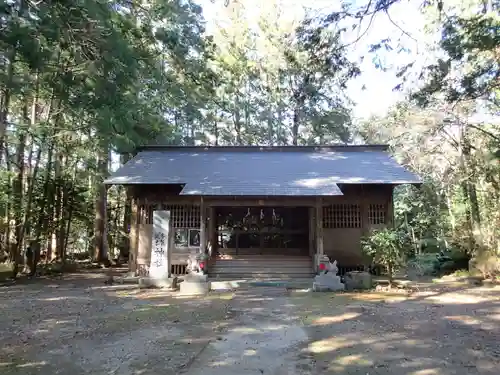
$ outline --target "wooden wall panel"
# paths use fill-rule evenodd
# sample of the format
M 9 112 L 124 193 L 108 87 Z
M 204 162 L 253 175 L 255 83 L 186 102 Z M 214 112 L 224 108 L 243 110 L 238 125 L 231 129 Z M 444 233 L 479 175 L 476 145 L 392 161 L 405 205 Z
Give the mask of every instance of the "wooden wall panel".
M 361 250 L 360 241 L 362 234 L 362 228 L 344 228 L 334 229 L 324 228 L 324 254 L 328 255 L 338 261 L 339 265 L 346 266 L 350 266 L 363 264 L 363 258 Z
M 141 276 L 147 276 L 149 273 L 149 266 L 151 254 L 152 242 L 152 235 L 153 225 L 149 224 L 138 224 L 138 243 L 137 266 L 137 273 Z

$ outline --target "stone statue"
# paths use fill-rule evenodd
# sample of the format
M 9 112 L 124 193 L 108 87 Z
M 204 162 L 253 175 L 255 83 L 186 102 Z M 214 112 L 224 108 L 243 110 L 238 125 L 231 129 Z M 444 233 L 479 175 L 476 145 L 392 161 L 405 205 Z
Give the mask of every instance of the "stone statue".
M 336 260 L 331 262 L 329 258 L 327 262 L 321 262 L 319 266 L 320 274 L 315 277 L 313 284 L 313 291 L 334 291 L 345 290 L 345 285 L 341 281 L 339 276 L 337 276 L 338 271 L 337 262 Z
M 210 287 L 210 283 L 208 280 L 208 275 L 203 273 L 203 267 L 199 264 L 202 260 L 203 254 L 190 254 L 188 258 L 187 269 L 187 275 L 183 279 L 183 280 L 180 284 L 180 293 L 184 295 L 200 295 L 208 293 Z
M 188 258 L 187 267 L 187 271 L 189 274 L 196 275 L 203 275 L 203 271 L 200 267 L 198 254 L 190 254 Z
M 335 260 L 334 262 L 330 262 L 326 265 L 326 269 L 324 273 L 324 274 L 331 273 L 331 274 L 336 276 L 338 272 L 337 261 Z

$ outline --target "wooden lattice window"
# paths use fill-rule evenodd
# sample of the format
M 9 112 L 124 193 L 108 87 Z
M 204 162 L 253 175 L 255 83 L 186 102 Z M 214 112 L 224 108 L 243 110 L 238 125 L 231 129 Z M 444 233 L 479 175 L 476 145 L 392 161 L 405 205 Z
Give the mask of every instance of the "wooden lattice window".
M 188 229 L 195 228 L 200 229 L 200 206 L 190 205 L 148 205 L 144 204 L 139 206 L 139 224 L 153 224 L 153 210 L 167 210 L 171 212 L 171 219 L 173 228 L 184 228 Z
M 171 211 L 171 216 L 172 224 L 173 228 L 200 228 L 200 206 L 184 205 L 167 205 L 165 209 Z
M 324 206 L 323 209 L 323 228 L 361 228 L 361 212 L 359 204 L 332 204 L 334 205 Z
M 188 205 L 167 205 L 164 209 L 169 210 L 171 213 L 172 226 L 174 229 L 174 246 L 177 248 L 200 247 L 200 225 L 201 221 L 200 214 L 201 215 L 200 206 Z
M 368 217 L 370 225 L 375 225 L 386 224 L 386 205 L 384 204 L 370 204 L 369 207 Z

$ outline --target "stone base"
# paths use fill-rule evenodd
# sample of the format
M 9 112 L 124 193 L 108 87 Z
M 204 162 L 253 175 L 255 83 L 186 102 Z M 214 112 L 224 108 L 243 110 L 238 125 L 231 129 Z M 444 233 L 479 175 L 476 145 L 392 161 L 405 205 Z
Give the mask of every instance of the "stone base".
M 335 287 L 322 285 L 318 283 L 313 283 L 312 291 L 315 292 L 327 292 L 340 291 L 345 291 L 344 284 L 341 284 L 342 286 Z
M 139 288 L 154 288 L 152 287 L 161 288 L 176 289 L 177 287 L 177 281 L 178 281 L 177 277 L 174 277 L 162 279 L 158 279 L 147 277 L 141 277 L 138 282 Z
M 344 279 L 345 284 L 347 290 L 364 290 L 372 288 L 372 276 L 369 272 L 356 271 L 346 272 Z
M 315 292 L 332 291 L 341 291 L 345 290 L 345 286 L 340 280 L 340 276 L 331 276 L 328 274 L 322 274 L 315 277 L 312 290 Z
M 184 281 L 197 282 L 207 282 L 208 280 L 208 275 L 199 273 L 201 274 L 188 274 L 185 276 L 183 278 Z
M 204 295 L 208 293 L 210 289 L 210 282 L 206 281 L 194 280 L 187 279 L 180 283 L 180 294 L 185 295 Z

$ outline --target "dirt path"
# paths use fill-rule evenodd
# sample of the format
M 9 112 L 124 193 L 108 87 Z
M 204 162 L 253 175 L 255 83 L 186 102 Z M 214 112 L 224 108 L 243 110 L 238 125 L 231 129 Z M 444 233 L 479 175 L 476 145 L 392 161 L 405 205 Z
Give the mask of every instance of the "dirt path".
M 261 374 L 288 375 L 311 374 L 312 366 L 311 357 L 307 355 L 301 356 L 297 348 L 308 342 L 308 336 L 301 323 L 298 316 L 294 315 L 295 306 L 291 304 L 285 288 L 264 288 L 260 287 L 248 290 L 238 291 L 235 295 L 231 308 L 237 317 L 235 324 L 232 329 L 219 337 L 215 342 L 211 343 L 195 361 L 188 371 L 187 375 L 204 375 Z

